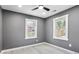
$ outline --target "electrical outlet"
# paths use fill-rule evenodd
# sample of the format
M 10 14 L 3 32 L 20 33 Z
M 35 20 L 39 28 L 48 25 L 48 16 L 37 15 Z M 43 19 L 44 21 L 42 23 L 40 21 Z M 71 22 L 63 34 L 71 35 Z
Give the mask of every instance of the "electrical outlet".
M 38 42 L 38 40 L 35 41 Z
M 69 43 L 69 47 L 72 47 L 71 43 L 70 45 Z

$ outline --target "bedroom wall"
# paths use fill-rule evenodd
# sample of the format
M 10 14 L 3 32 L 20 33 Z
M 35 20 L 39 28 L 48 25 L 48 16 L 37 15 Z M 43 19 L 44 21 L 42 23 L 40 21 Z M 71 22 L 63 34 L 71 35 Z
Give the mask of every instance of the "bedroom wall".
M 72 8 L 59 13 L 46 19 L 46 24 L 45 22 L 46 28 L 46 42 L 59 46 L 73 51 L 79 52 L 79 6 L 76 6 Z M 65 14 L 69 14 L 69 16 L 68 23 L 69 21 L 68 25 L 69 25 L 68 29 L 68 33 L 69 37 L 67 38 L 70 40 L 67 41 L 55 39 L 53 39 L 53 18 L 59 17 L 63 15 L 67 15 Z M 69 44 L 73 45 L 71 46 L 73 47 L 69 47 Z
M 0 53 L 2 49 L 2 11 L 0 6 Z
M 1 11 L 3 12 L 3 49 L 7 49 L 12 48 L 23 46 L 29 45 L 42 42 L 44 41 L 44 27 L 45 21 L 43 19 L 36 17 L 28 15 L 26 15 L 14 12 L 6 10 Z M 38 37 L 34 39 L 24 39 L 24 21 L 26 18 L 29 19 L 34 19 L 38 21 L 37 28 L 38 26 L 37 31 L 37 35 Z M 37 39 L 38 41 L 39 42 L 36 41 Z

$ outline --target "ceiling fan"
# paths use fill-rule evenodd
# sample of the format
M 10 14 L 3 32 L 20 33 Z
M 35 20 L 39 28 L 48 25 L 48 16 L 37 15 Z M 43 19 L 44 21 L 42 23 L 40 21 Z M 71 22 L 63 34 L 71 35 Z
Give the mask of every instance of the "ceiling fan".
M 39 9 L 43 9 L 47 11 L 50 11 L 50 9 L 46 7 L 45 7 L 42 5 L 37 5 L 39 6 L 31 10 L 33 11 Z

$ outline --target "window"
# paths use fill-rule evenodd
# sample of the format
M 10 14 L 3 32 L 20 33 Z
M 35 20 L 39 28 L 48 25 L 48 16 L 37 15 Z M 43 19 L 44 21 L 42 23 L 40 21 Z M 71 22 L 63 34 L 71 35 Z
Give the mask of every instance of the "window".
M 37 38 L 37 20 L 25 19 L 25 39 Z
M 65 16 L 58 17 L 53 19 L 53 38 L 55 39 L 68 40 L 68 15 L 63 15 Z

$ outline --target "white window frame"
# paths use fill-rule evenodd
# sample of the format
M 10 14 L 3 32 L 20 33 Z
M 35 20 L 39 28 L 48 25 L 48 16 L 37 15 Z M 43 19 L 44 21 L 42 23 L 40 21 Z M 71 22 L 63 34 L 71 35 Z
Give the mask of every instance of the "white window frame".
M 61 16 L 53 19 L 53 39 L 57 39 L 64 40 L 68 41 L 68 18 L 69 14 L 67 14 L 62 16 Z M 56 31 L 55 26 L 55 20 L 59 18 L 63 18 L 61 17 L 66 17 L 66 35 L 63 37 L 56 37 L 55 34 L 55 29 Z
M 25 19 L 25 39 L 28 39 L 37 38 L 37 20 L 31 19 Z M 36 25 L 35 30 L 35 36 L 33 37 L 28 37 L 27 34 L 27 21 L 35 21 Z

